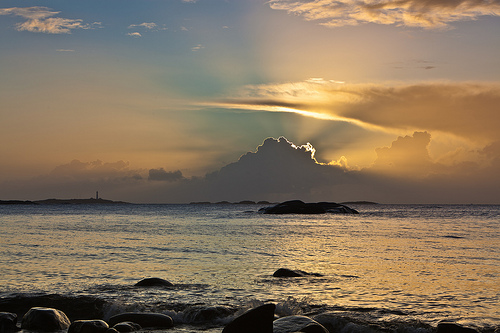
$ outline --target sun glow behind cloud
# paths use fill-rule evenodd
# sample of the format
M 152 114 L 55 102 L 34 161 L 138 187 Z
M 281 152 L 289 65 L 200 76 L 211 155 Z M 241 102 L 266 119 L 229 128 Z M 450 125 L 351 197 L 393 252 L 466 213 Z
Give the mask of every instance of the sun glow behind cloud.
M 223 100 L 217 105 L 235 108 L 281 112 L 294 112 L 305 116 L 328 120 L 350 122 L 372 130 L 395 131 L 431 130 L 453 135 L 484 144 L 500 141 L 500 135 L 496 127 L 500 120 L 498 109 L 500 102 L 500 84 L 487 82 L 473 83 L 434 82 L 411 84 L 339 84 L 334 81 L 315 79 L 302 82 L 251 86 L 235 94 L 235 97 Z

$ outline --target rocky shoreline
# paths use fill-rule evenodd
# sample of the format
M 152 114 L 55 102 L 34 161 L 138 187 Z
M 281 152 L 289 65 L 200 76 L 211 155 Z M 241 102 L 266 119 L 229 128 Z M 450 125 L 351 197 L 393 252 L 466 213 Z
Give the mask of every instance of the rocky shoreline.
M 245 311 L 235 311 L 223 306 L 200 308 L 189 313 L 194 322 L 211 321 L 219 327 L 221 333 L 385 333 L 500 333 L 500 327 L 477 329 L 463 326 L 458 323 L 443 321 L 434 326 L 418 322 L 408 325 L 408 323 L 369 323 L 345 317 L 336 312 L 314 312 L 298 315 L 282 314 L 273 302 L 260 303 Z M 171 329 L 185 324 L 167 313 L 151 312 L 120 312 L 109 317 L 95 313 L 84 316 L 80 313 L 68 311 L 68 315 L 60 309 L 39 305 L 32 306 L 23 315 L 19 315 L 14 312 L 0 312 L 0 333 L 24 331 L 41 332 L 94 333 L 121 333 L 141 331 L 156 331 L 167 332 Z M 274 272 L 273 277 L 279 279 L 300 278 L 322 276 L 321 274 L 285 268 L 281 268 Z M 175 286 L 170 282 L 160 278 L 147 278 L 136 283 L 133 287 L 140 288 L 169 288 Z M 88 304 L 81 304 L 82 309 L 96 307 L 92 302 Z

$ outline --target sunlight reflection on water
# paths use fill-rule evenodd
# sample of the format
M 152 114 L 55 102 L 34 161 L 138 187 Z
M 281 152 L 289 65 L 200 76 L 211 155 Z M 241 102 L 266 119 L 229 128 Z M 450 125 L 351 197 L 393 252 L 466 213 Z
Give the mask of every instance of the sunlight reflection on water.
M 88 206 L 66 207 L 0 207 L 1 230 L 0 284 L 8 291 L 76 292 L 103 285 L 130 286 L 144 277 L 159 276 L 184 287 L 165 292 L 162 296 L 174 302 L 186 297 L 195 301 L 226 302 L 242 298 L 273 299 L 293 297 L 336 306 L 390 308 L 433 318 L 460 317 L 500 318 L 499 302 L 500 248 L 499 206 L 360 206 L 361 215 L 270 216 L 247 212 L 258 209 L 254 206 L 143 205 L 121 206 Z M 323 274 L 322 278 L 272 279 L 272 273 L 280 266 Z

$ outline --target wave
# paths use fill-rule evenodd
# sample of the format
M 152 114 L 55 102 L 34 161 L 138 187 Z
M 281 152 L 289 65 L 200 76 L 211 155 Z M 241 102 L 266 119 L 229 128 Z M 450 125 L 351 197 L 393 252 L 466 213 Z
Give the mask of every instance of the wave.
M 173 320 L 176 326 L 191 327 L 191 332 L 202 331 L 219 328 L 221 329 L 239 315 L 252 308 L 265 304 L 265 302 L 257 300 L 248 300 L 238 305 L 223 304 L 219 305 L 207 304 L 171 303 L 158 300 L 146 304 L 139 302 L 126 302 L 93 295 L 29 294 L 12 294 L 0 297 L 0 312 L 9 312 L 16 313 L 19 319 L 32 307 L 37 306 L 55 308 L 64 312 L 71 321 L 82 319 L 102 319 L 106 321 L 112 316 L 124 312 L 155 312 L 169 315 Z M 306 299 L 298 300 L 291 297 L 276 303 L 276 317 L 282 317 L 292 315 L 302 315 L 310 317 L 319 322 L 331 332 L 340 333 L 435 333 L 436 326 L 417 319 L 412 314 L 401 311 L 368 307 L 355 307 L 327 306 L 314 304 Z M 495 327 L 488 325 L 475 325 L 475 329 L 482 333 L 492 333 L 500 329 L 500 324 Z

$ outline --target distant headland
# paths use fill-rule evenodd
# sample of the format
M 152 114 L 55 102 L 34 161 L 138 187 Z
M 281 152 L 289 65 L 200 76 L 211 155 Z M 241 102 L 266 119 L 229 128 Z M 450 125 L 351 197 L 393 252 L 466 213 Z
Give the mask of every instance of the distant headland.
M 33 201 L 9 200 L 0 200 L 0 205 L 44 205 L 65 204 L 130 204 L 127 202 L 119 201 L 115 201 L 99 198 L 90 198 L 88 199 L 49 199 Z
M 27 201 L 17 200 L 0 200 L 0 205 L 44 205 L 67 204 L 75 205 L 82 204 L 133 204 L 129 202 L 120 201 L 116 201 L 99 198 L 79 199 L 56 199 L 52 198 L 52 199 L 37 200 L 33 201 L 25 200 Z M 245 201 L 231 202 L 227 201 L 211 202 L 207 201 L 195 202 L 190 202 L 191 205 L 265 205 L 276 204 L 268 201 L 259 201 L 243 200 Z M 346 205 L 374 205 L 379 204 L 375 202 L 365 201 L 350 201 L 348 202 L 341 202 L 341 204 Z

